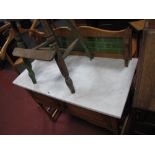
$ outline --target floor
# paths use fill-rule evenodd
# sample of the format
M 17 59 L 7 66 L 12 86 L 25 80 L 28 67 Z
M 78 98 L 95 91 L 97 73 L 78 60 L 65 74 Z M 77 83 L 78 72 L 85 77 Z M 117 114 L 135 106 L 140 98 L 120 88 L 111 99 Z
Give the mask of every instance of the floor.
M 4 70 L 0 70 L 0 134 L 3 135 L 58 135 L 100 135 L 109 134 L 111 133 L 102 128 L 98 127 L 80 119 L 65 113 L 61 114 L 56 123 L 52 122 L 44 112 L 36 103 L 27 92 L 27 91 L 23 89 L 12 84 L 12 82 L 17 76 L 17 74 L 8 66 L 6 66 Z

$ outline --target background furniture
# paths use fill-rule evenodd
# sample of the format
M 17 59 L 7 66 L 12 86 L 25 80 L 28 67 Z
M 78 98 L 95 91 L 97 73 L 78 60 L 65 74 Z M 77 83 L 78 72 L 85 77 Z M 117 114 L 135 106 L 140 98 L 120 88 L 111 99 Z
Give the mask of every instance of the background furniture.
M 143 38 L 142 38 L 140 54 L 137 72 L 137 75 L 135 93 L 133 103 L 133 108 L 129 117 L 126 125 L 126 129 L 124 130 L 124 134 L 128 134 L 132 133 L 137 134 L 155 134 L 155 70 L 154 72 L 155 66 L 155 20 L 147 20 L 145 26 L 143 33 Z
M 0 61 L 4 61 L 7 60 L 8 62 L 12 67 L 18 74 L 20 73 L 18 68 L 18 64 L 19 65 L 23 63 L 23 59 L 21 58 L 17 58 L 13 57 L 12 52 L 13 50 L 16 46 L 15 35 L 14 31 L 11 28 L 11 24 L 9 23 L 3 23 L 5 24 L 0 27 L 0 34 L 2 39 L 1 40 L 2 46 L 0 52 Z
M 44 35 L 42 33 L 36 30 L 35 31 L 30 29 L 31 24 L 30 20 L 15 20 L 8 21 L 10 20 L 3 20 L 5 21 L 1 22 L 0 33 L 0 47 L 1 45 L 0 58 L 1 62 L 5 62 L 6 59 L 8 62 L 17 73 L 20 74 L 21 70 L 21 66 L 23 66 L 24 62 L 22 58 L 20 57 L 14 57 L 12 54 L 13 51 L 15 47 L 20 46 L 27 46 L 27 44 L 25 44 L 25 39 L 23 42 L 23 34 L 26 33 L 31 32 L 31 36 L 29 37 L 30 41 L 28 41 L 31 45 L 32 41 L 33 43 L 32 38 L 36 37 L 34 38 L 38 40 Z M 32 24 L 33 27 L 33 24 L 35 21 Z

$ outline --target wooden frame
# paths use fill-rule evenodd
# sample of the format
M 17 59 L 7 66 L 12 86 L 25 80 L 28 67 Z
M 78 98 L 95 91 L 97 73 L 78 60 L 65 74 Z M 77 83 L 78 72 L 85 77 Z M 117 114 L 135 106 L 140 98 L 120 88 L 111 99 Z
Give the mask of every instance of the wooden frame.
M 106 115 L 95 112 L 90 110 L 66 103 L 50 97 L 45 96 L 41 94 L 28 90 L 27 90 L 35 101 L 37 102 L 49 117 L 52 121 L 56 121 L 59 117 L 62 112 L 67 112 L 88 122 L 98 126 L 107 129 L 109 132 L 110 130 L 112 134 L 119 134 L 119 126 L 120 120 Z
M 117 54 L 112 51 L 111 53 L 103 52 L 97 52 L 95 51 L 93 52 L 94 56 L 112 57 L 113 58 L 123 58 L 125 61 L 125 66 L 128 66 L 128 63 L 131 58 L 131 54 L 132 46 L 131 48 L 132 42 L 132 35 L 131 30 L 132 29 L 128 28 L 118 31 L 112 31 L 100 29 L 88 26 L 81 26 L 80 25 L 79 30 L 81 34 L 84 38 L 93 37 L 104 38 L 102 37 L 109 38 L 121 38 L 123 41 L 124 45 L 124 49 L 122 53 L 123 54 Z M 55 29 L 55 33 L 58 35 L 56 36 L 69 38 L 71 35 L 71 30 L 67 27 L 60 27 Z M 80 54 L 80 52 L 74 52 L 70 54 Z

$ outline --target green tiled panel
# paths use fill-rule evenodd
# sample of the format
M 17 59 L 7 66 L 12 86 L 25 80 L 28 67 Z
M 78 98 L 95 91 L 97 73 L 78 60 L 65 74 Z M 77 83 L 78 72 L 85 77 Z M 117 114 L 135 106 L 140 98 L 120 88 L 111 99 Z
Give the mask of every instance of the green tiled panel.
M 120 38 L 105 38 L 105 37 L 103 38 L 99 37 L 95 38 L 93 37 L 89 37 L 84 39 L 87 46 L 90 51 L 103 52 L 107 52 L 112 53 L 110 52 L 117 53 L 122 53 L 124 49 L 123 42 L 124 41 Z M 59 46 L 63 48 L 69 47 L 67 46 L 73 41 L 65 38 L 66 37 L 61 37 L 59 41 L 61 45 Z M 74 50 L 81 51 L 83 51 L 83 49 L 79 43 L 78 43 L 75 48 Z

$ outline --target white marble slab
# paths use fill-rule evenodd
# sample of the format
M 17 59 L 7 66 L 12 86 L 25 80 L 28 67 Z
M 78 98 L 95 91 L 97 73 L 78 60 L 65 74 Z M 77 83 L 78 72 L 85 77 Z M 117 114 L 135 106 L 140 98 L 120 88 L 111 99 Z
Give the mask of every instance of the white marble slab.
M 37 82 L 38 83 L 34 85 L 31 81 L 28 75 L 26 70 L 16 78 L 13 82 L 14 84 L 19 86 L 33 91 L 39 93 L 73 104 L 88 109 L 117 118 L 121 118 L 122 114 L 126 101 L 129 91 L 137 63 L 137 59 L 132 59 L 129 64 L 129 67 L 124 67 L 124 60 L 117 59 L 103 58 L 94 58 L 91 62 L 88 57 L 76 56 L 70 56 L 65 59 L 65 61 L 69 70 L 70 76 L 73 81 L 76 93 L 75 94 L 71 94 L 55 62 L 55 61 L 48 62 L 46 61 L 39 61 L 35 60 L 32 65 L 33 65 L 33 69 L 36 75 Z

